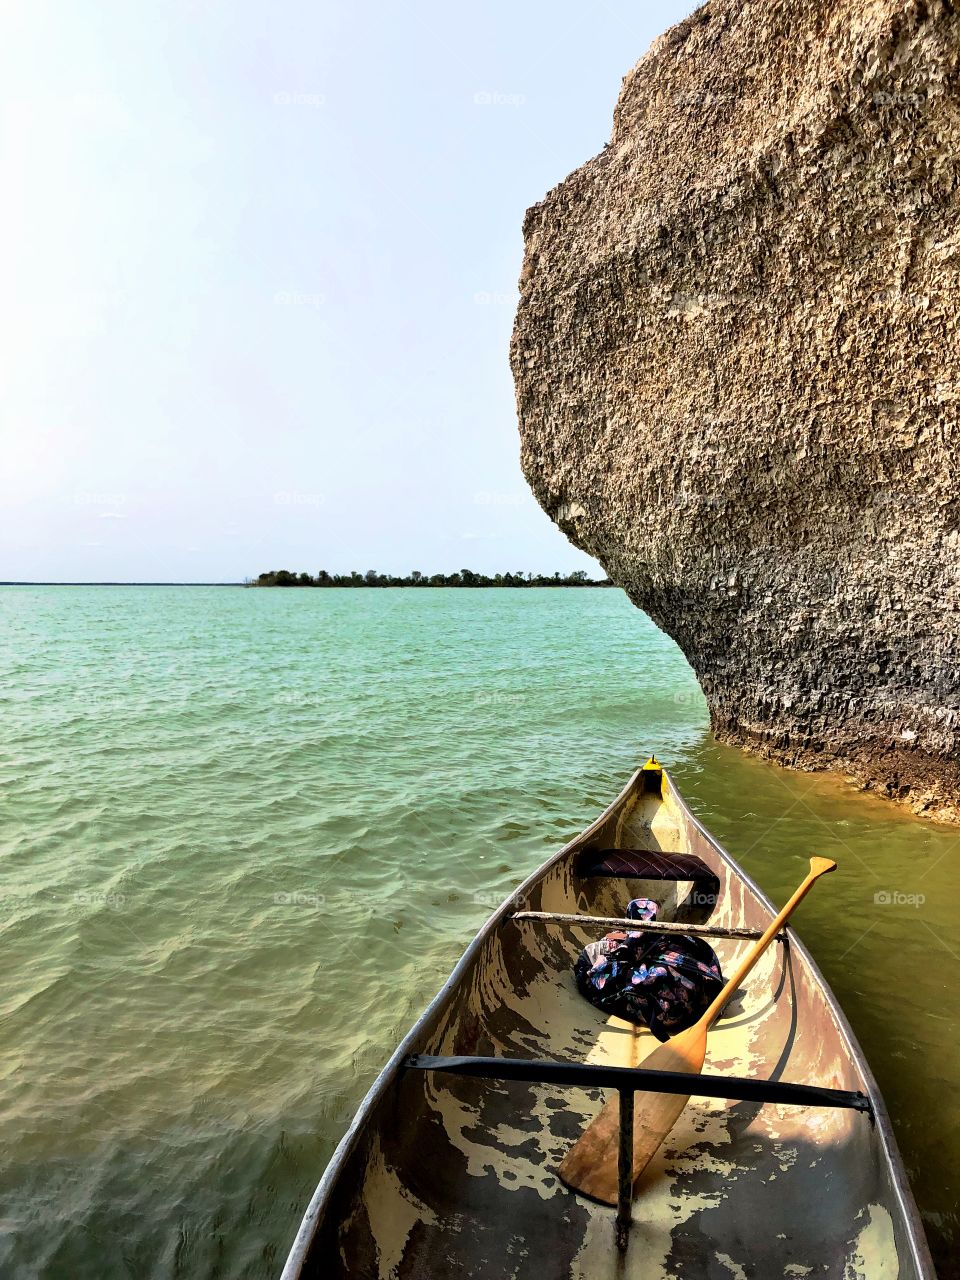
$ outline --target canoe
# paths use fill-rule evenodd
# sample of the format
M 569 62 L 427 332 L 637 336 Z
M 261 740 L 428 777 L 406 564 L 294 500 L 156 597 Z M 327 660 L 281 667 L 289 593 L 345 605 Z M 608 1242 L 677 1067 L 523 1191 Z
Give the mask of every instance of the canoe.
M 701 1087 L 712 1094 L 694 1097 L 637 1185 L 628 1233 L 618 1249 L 614 1208 L 584 1198 L 559 1181 L 559 1164 L 605 1101 L 612 1068 L 639 1061 L 658 1043 L 648 1031 L 606 1016 L 578 994 L 571 971 L 582 946 L 609 931 L 599 920 L 621 919 L 631 898 L 650 897 L 662 905 L 659 920 L 707 931 L 726 973 L 771 921 L 777 910 L 688 809 L 667 772 L 653 760 L 636 771 L 604 814 L 529 877 L 485 922 L 445 984 L 373 1085 L 336 1150 L 310 1203 L 282 1273 L 282 1280 L 445 1280 L 555 1280 L 761 1280 L 807 1276 L 831 1280 L 936 1280 L 928 1248 L 882 1099 L 846 1018 L 806 949 L 789 927 L 767 950 L 710 1033 Z M 776 1091 L 785 1083 L 819 1087 L 828 1105 L 782 1101 Z M 829 911 L 829 881 L 817 889 L 804 911 Z M 764 1094 L 752 1099 L 750 1081 Z

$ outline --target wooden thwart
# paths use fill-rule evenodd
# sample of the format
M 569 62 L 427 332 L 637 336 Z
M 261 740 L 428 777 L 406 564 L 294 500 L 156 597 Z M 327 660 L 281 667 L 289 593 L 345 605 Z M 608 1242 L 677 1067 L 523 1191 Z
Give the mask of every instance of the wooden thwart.
M 532 911 L 519 911 L 509 917 L 515 920 L 548 921 L 614 929 L 626 928 L 632 931 L 722 938 L 757 939 L 763 935 L 761 930 L 704 925 L 696 925 L 671 922 L 641 921 L 624 918 Z M 782 939 L 786 933 L 782 931 L 776 935 Z

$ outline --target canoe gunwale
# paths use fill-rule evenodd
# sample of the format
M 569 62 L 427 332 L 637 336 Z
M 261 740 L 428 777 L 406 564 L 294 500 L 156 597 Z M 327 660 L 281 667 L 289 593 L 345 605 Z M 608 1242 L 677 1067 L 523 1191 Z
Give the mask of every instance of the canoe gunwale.
M 367 1117 L 402 1070 L 405 1059 L 411 1056 L 413 1044 L 439 1020 L 451 993 L 479 951 L 487 936 L 514 912 L 517 895 L 534 886 L 549 869 L 569 856 L 574 849 L 603 827 L 628 801 L 637 788 L 643 769 L 639 766 L 629 778 L 620 792 L 597 818 L 556 853 L 544 861 L 517 887 L 513 890 L 487 919 L 466 948 L 446 980 L 391 1056 L 361 1102 L 349 1127 L 335 1149 L 305 1212 L 279 1280 L 300 1280 L 303 1266 L 307 1260 L 321 1208 L 343 1165 L 356 1145 Z
M 343 1167 L 358 1145 L 369 1116 L 406 1068 L 406 1060 L 416 1054 L 415 1045 L 436 1026 L 458 984 L 476 958 L 486 939 L 516 913 L 516 900 L 614 818 L 638 791 L 644 771 L 642 766 L 634 770 L 619 793 L 591 823 L 535 869 L 504 900 L 483 923 L 440 988 L 393 1052 L 361 1101 L 350 1124 L 337 1145 L 306 1208 L 279 1280 L 302 1280 L 323 1207 Z M 818 987 L 852 1062 L 860 1073 L 871 1110 L 870 1119 L 874 1125 L 906 1232 L 913 1262 L 920 1280 L 937 1280 L 923 1226 L 911 1192 L 886 1107 L 872 1073 L 847 1018 L 807 948 L 788 923 L 783 932 L 783 942 L 799 955 Z M 665 768 L 662 776 L 669 788 L 670 798 L 689 822 L 772 917 L 777 914 L 776 906 L 688 807 Z

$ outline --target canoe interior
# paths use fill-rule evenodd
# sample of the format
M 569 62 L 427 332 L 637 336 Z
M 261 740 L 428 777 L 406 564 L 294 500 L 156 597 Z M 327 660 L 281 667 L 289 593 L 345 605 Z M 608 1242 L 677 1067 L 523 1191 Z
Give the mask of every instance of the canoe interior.
M 933 1276 L 883 1128 L 857 1112 L 693 1099 L 639 1186 L 628 1252 L 621 1257 L 614 1247 L 614 1210 L 583 1200 L 557 1181 L 559 1161 L 603 1102 L 599 1091 L 396 1071 L 396 1060 L 378 1081 L 326 1174 L 284 1275 L 416 1280 L 439 1277 L 598 1280 L 729 1280 L 811 1276 L 842 1280 L 905 1280 Z M 597 928 L 509 919 L 515 909 L 622 916 L 630 898 L 647 895 L 662 903 L 661 918 L 763 929 L 772 917 L 767 905 L 688 812 L 668 779 L 638 772 L 606 814 L 539 872 L 488 923 L 434 1004 L 401 1048 L 403 1053 L 476 1054 L 620 1063 L 628 1025 L 610 1022 L 579 995 L 572 980 L 573 961 Z M 876 1092 L 837 1010 L 805 952 L 794 941 L 771 946 L 710 1034 L 705 1071 Z M 720 891 L 716 908 L 685 903 L 692 884 L 576 877 L 576 855 L 597 847 L 695 853 L 719 875 Z M 751 943 L 714 940 L 725 973 Z M 827 887 L 811 900 L 829 911 Z M 642 1030 L 641 1057 L 656 1041 Z

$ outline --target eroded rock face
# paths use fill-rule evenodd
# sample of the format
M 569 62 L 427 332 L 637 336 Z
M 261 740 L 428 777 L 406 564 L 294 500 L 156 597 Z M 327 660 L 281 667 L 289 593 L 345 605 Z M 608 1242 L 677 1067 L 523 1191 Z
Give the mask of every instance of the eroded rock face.
M 838 769 L 930 816 L 956 819 L 960 811 L 960 489 L 958 485 L 960 246 L 960 17 L 945 0 L 714 0 L 659 39 L 624 81 L 608 146 L 527 212 L 526 253 L 512 351 L 525 473 L 540 503 L 575 544 L 592 554 L 684 651 L 704 688 L 716 735 L 797 767 Z

